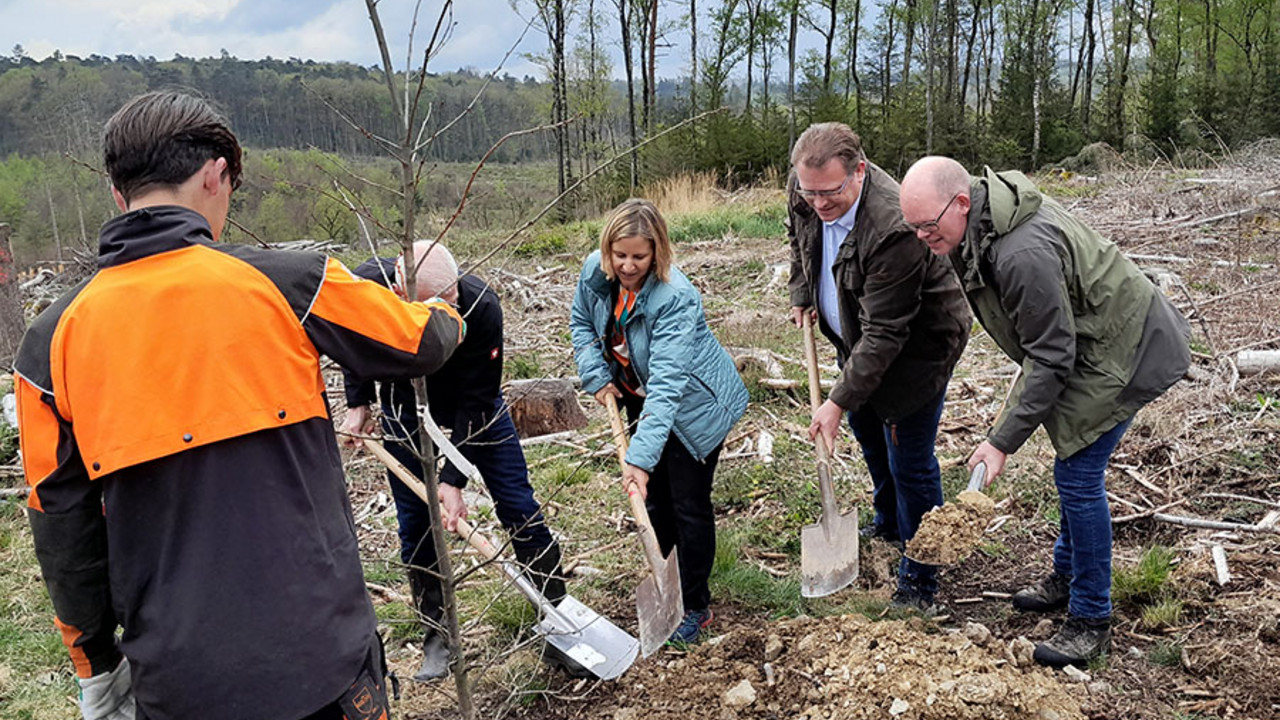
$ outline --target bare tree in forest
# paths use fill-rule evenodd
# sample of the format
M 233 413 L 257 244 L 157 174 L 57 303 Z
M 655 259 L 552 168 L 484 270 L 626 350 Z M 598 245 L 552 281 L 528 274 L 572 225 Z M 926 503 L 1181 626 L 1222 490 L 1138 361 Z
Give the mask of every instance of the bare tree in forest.
M 800 0 L 787 0 L 787 7 L 789 18 L 788 51 L 788 84 L 787 95 L 789 110 L 789 134 L 788 147 L 794 146 L 797 134 L 795 104 L 795 79 L 798 19 L 800 11 Z
M 638 182 L 639 169 L 638 154 L 634 149 L 638 144 L 638 139 L 635 106 L 634 73 L 631 20 L 633 7 L 632 0 L 613 0 L 619 12 L 619 28 L 622 47 L 627 88 L 628 123 L 631 152 L 630 150 L 630 160 L 629 191 L 634 192 Z
M 698 57 L 697 52 L 697 0 L 689 0 L 690 48 L 690 73 L 689 77 L 690 107 L 690 115 L 697 114 Z

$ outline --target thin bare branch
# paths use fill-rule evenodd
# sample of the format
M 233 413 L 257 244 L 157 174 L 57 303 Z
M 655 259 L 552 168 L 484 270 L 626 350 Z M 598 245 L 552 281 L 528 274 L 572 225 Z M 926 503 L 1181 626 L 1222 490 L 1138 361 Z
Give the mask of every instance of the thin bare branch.
M 304 81 L 300 81 L 303 87 L 336 114 L 352 128 L 380 146 L 394 158 L 398 158 L 398 146 L 393 142 L 376 134 L 364 127 L 335 105 L 326 97 L 313 89 Z

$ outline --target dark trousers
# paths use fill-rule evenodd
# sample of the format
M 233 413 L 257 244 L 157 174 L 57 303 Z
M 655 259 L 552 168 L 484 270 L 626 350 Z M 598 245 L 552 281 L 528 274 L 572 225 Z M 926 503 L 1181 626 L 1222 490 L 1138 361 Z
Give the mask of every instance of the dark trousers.
M 939 465 L 934 450 L 945 390 L 918 410 L 892 423 L 884 420 L 867 404 L 857 411 L 848 413 L 849 423 L 859 443 L 873 482 L 873 502 L 876 513 L 876 523 L 885 533 L 897 536 L 904 542 L 914 537 L 923 515 L 932 508 L 943 504 Z M 903 557 L 899 569 L 899 588 L 914 591 L 929 599 L 937 592 L 936 568 L 909 560 Z
M 559 549 L 547 527 L 529 481 L 527 466 L 517 433 L 500 395 L 496 403 L 494 421 L 458 445 L 459 452 L 478 469 L 493 500 L 497 516 L 511 537 L 516 556 L 523 564 L 550 569 L 559 565 Z M 420 611 L 428 622 L 439 620 L 442 615 L 443 596 L 439 578 L 434 575 L 437 562 L 428 505 L 392 473 L 387 473 L 397 512 L 402 561 L 410 567 L 410 583 Z M 416 448 L 417 418 L 411 413 L 399 413 L 392 418 L 384 409 L 383 429 L 389 436 L 414 438 Z M 387 450 L 422 478 L 421 462 L 407 445 L 396 442 L 386 442 Z
M 646 507 L 662 552 L 666 556 L 674 546 L 679 552 L 679 566 L 683 600 L 686 611 L 708 609 L 710 602 L 709 579 L 715 559 L 715 518 L 711 495 L 714 472 L 723 446 L 717 446 L 703 462 L 696 459 L 673 432 L 668 438 L 657 466 L 650 473 L 647 489 Z M 622 403 L 626 410 L 633 435 L 636 421 L 642 414 L 644 399 L 624 391 Z

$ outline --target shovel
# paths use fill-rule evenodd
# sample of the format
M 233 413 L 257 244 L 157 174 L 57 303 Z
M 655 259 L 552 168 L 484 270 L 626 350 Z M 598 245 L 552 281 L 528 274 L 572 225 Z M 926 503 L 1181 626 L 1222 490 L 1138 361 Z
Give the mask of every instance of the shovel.
M 652 573 L 639 583 L 636 593 L 637 614 L 641 654 L 647 658 L 664 645 L 683 619 L 684 613 L 677 549 L 673 548 L 668 558 L 664 559 L 651 523 L 644 500 L 634 488 L 628 488 L 628 498 L 633 516 L 638 526 L 641 544 Z M 620 465 L 625 469 L 628 437 L 613 396 L 606 393 L 606 401 Z
M 802 565 L 801 591 L 802 597 L 820 597 L 832 594 L 846 587 L 856 579 L 859 568 L 859 530 L 856 508 L 844 514 L 839 513 L 830 475 L 829 451 L 822 433 L 815 435 L 815 447 L 822 511 L 819 523 L 802 527 L 801 535 Z M 811 409 L 815 414 L 822 402 L 813 329 L 809 313 L 803 314 L 803 325 L 810 394 Z
M 981 491 L 986 479 L 986 464 L 980 461 L 974 468 L 966 490 L 958 494 L 955 502 L 935 508 L 924 516 L 914 536 L 906 543 L 905 554 L 908 559 L 923 564 L 938 566 L 957 564 L 968 556 L 980 540 L 995 513 L 995 503 Z
M 499 560 L 497 547 L 460 517 L 455 532 L 469 542 L 486 560 L 497 561 L 515 585 L 537 608 L 541 619 L 534 627 L 535 632 L 560 651 L 601 679 L 608 680 L 620 677 L 633 663 L 638 653 L 638 643 L 634 638 L 571 596 L 566 594 L 558 605 L 552 604 L 521 571 L 515 563 Z M 423 483 L 377 442 L 367 442 L 363 445 L 382 462 L 425 502 L 432 502 Z M 469 471 L 463 468 L 464 474 L 475 473 L 474 467 L 467 463 Z

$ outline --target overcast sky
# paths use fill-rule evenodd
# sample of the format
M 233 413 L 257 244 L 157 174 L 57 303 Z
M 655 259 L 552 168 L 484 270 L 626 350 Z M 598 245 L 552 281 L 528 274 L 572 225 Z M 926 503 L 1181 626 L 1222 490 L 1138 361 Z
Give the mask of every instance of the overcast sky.
M 30 57 L 42 60 L 54 51 L 85 57 L 94 53 L 111 57 L 121 54 L 169 59 L 178 54 L 189 57 L 215 57 L 224 49 L 240 59 L 295 57 L 320 61 L 348 61 L 368 66 L 380 63 L 364 0 L 0 0 L 0 54 L 9 54 L 19 43 Z M 453 35 L 431 67 L 440 72 L 466 67 L 490 71 L 520 36 L 526 22 L 507 0 L 456 0 Z M 403 68 L 413 8 L 413 0 L 382 0 L 378 10 L 392 46 L 392 60 L 397 69 Z M 539 72 L 522 54 L 544 50 L 547 37 L 532 27 L 504 68 L 516 77 Z M 687 38 L 674 36 L 666 58 L 659 57 L 659 77 L 675 77 L 687 74 Z M 439 12 L 440 0 L 423 0 L 414 55 L 418 55 Z M 680 22 L 678 5 L 672 2 L 669 21 Z M 597 0 L 599 11 L 612 11 L 612 2 Z M 610 47 L 617 48 L 612 22 L 608 26 Z M 615 76 L 622 76 L 620 53 L 615 63 Z M 519 0 L 522 8 L 530 6 L 530 0 Z

